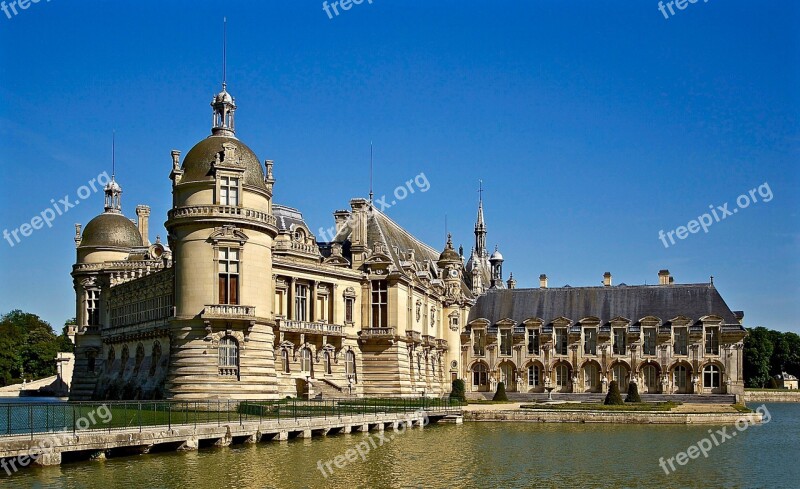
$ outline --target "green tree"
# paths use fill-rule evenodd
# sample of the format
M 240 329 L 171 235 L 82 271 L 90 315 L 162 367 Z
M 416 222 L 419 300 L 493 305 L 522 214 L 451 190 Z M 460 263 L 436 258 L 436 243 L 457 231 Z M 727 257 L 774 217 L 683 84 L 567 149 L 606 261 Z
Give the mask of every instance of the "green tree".
M 504 382 L 499 382 L 497 388 L 496 392 L 493 397 L 492 401 L 508 401 L 508 396 L 507 398 Z
M 623 401 L 620 392 L 617 381 L 611 381 L 607 395 L 604 401 L 604 405 L 622 405 Z
M 452 381 L 452 388 L 450 394 L 450 399 L 458 400 L 462 402 L 462 403 L 466 402 L 465 393 L 465 382 L 461 379 L 457 379 Z
M 23 376 L 29 379 L 36 379 L 56 374 L 55 356 L 58 351 L 71 351 L 72 347 L 62 341 L 67 338 L 66 334 L 62 334 L 63 338 L 56 336 L 48 322 L 42 320 L 39 316 L 19 310 L 13 310 L 0 317 L 0 384 L 6 385 L 20 382 Z
M 627 395 L 624 402 L 631 403 L 641 403 L 642 400 L 638 392 L 638 385 L 634 382 L 630 382 L 629 385 Z
M 747 387 L 764 387 L 770 377 L 770 367 L 772 354 L 774 349 L 771 336 L 770 331 L 763 327 L 757 327 L 748 330 L 749 334 L 744 341 L 744 347 L 743 354 L 744 358 L 743 373 Z

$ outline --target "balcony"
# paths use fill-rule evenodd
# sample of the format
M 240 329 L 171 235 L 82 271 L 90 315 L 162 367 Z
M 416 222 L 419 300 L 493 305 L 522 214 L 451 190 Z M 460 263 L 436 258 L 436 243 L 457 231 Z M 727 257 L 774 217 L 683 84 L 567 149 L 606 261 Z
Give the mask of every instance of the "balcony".
M 202 313 L 201 314 L 201 318 L 206 319 L 243 319 L 250 320 L 254 319 L 256 315 L 254 306 L 237 305 L 227 304 L 215 304 L 213 305 L 205 305 Z
M 447 340 L 441 339 L 436 339 L 436 344 L 437 348 L 444 350 L 448 350 L 448 344 Z
M 239 373 L 238 371 L 238 367 L 224 367 L 220 366 L 218 372 L 220 376 L 229 377 L 238 377 Z
M 308 244 L 296 241 L 276 240 L 273 245 L 273 251 L 277 253 L 284 252 L 295 252 L 308 255 L 320 256 L 320 254 L 318 246 L 314 244 Z
M 359 334 L 361 339 L 393 339 L 395 335 L 395 328 L 389 327 L 381 327 L 377 328 L 363 328 Z
M 184 219 L 210 218 L 225 221 L 232 219 L 240 219 L 271 227 L 276 227 L 277 222 L 275 217 L 265 212 L 253 209 L 236 206 L 214 205 L 197 205 L 195 206 L 185 206 L 172 209 L 168 211 L 168 222 L 178 221 Z
M 317 322 L 310 322 L 295 320 L 279 319 L 278 324 L 279 330 L 285 332 L 292 332 L 308 334 L 315 334 L 333 336 L 344 336 L 343 326 L 341 325 Z
M 418 344 L 422 342 L 422 340 L 421 333 L 416 331 L 411 330 L 407 330 L 406 333 L 409 339 L 414 342 Z
M 435 339 L 435 337 L 430 335 L 422 335 L 422 342 L 425 346 L 434 347 L 436 346 Z

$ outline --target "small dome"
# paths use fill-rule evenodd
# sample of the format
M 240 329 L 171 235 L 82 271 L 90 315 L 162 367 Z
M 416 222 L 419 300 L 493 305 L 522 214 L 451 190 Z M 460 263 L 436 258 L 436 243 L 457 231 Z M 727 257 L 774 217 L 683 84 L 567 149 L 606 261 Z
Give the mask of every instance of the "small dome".
M 441 262 L 451 262 L 460 263 L 461 259 L 460 255 L 454 250 L 452 243 L 452 239 L 450 234 L 448 234 L 447 242 L 444 250 L 441 254 L 438 261 Z
M 112 178 L 112 179 L 105 187 L 105 191 L 107 192 L 112 191 L 121 192 L 122 190 L 118 183 Z
M 490 257 L 490 261 L 502 261 L 504 260 L 503 255 L 499 252 L 497 248 L 496 248 L 494 252 Z
M 223 90 L 215 96 L 213 104 L 224 103 L 234 104 L 233 98 L 223 87 Z
M 223 144 L 230 143 L 236 146 L 236 157 L 245 168 L 243 183 L 264 188 L 266 187 L 264 181 L 264 171 L 258 158 L 252 150 L 239 140 L 234 137 L 212 135 L 199 142 L 189 151 L 184 159 L 182 167 L 184 173 L 181 182 L 214 181 L 211 172 L 211 168 L 215 161 L 216 155 L 224 150 Z
M 121 214 L 117 213 L 105 213 L 97 216 L 90 221 L 84 228 L 81 240 L 80 247 L 111 247 L 130 248 L 143 246 L 141 235 L 136 225 Z

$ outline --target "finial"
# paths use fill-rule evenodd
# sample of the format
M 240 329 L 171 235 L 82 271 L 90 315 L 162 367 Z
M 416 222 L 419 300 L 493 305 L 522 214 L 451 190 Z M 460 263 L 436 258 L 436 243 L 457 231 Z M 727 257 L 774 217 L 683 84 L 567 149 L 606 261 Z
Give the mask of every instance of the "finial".
M 370 205 L 373 201 L 373 195 L 374 197 L 373 190 L 373 143 L 374 142 L 370 141 L 370 176 L 369 195 L 369 199 Z
M 224 91 L 226 88 L 226 55 L 227 33 L 227 21 L 226 17 L 223 17 L 223 77 L 222 86 Z
M 712 274 L 710 277 L 710 284 L 713 285 L 714 283 L 714 277 Z
M 483 191 L 482 186 L 482 180 L 479 179 L 479 203 L 482 203 L 482 195 Z
M 112 130 L 112 181 L 114 180 L 115 176 L 115 130 Z

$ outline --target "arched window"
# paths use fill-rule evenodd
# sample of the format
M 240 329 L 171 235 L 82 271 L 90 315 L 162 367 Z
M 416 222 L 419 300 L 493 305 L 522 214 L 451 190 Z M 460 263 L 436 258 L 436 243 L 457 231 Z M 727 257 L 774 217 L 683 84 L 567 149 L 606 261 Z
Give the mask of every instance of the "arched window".
M 537 365 L 530 365 L 528 368 L 528 386 L 534 388 L 539 386 L 540 378 L 540 367 Z
M 113 365 L 115 361 L 115 350 L 113 346 L 109 349 L 107 356 L 107 365 L 106 370 L 110 372 L 113 367 Z
M 136 349 L 135 362 L 134 371 L 134 375 L 137 375 L 139 371 L 145 355 L 143 343 L 139 343 Z
M 281 352 L 282 365 L 282 369 L 283 373 L 290 373 L 290 368 L 289 353 L 287 349 L 282 349 Z
M 218 355 L 219 371 L 220 375 L 233 376 L 238 376 L 239 358 L 239 345 L 237 340 L 231 336 L 224 336 L 219 343 Z
M 330 352 L 326 351 L 325 351 L 323 355 L 325 373 L 329 375 L 332 374 L 332 367 L 331 356 Z
M 686 389 L 688 384 L 688 377 L 689 373 L 686 367 L 682 365 L 679 365 L 675 367 L 673 374 L 674 376 L 674 383 L 676 388 L 680 390 Z
M 642 370 L 644 378 L 645 385 L 649 391 L 654 392 L 658 389 L 658 377 L 656 368 L 652 365 L 646 365 Z
M 719 388 L 721 383 L 721 373 L 719 368 L 715 365 L 707 365 L 703 371 L 703 386 L 707 388 Z
M 301 373 L 309 375 L 313 374 L 313 369 L 312 354 L 309 348 L 303 348 L 301 351 Z
M 87 353 L 87 368 L 90 373 L 94 373 L 95 372 L 96 364 L 96 352 L 94 351 L 90 351 L 88 352 Z
M 347 351 L 345 358 L 345 367 L 347 379 L 355 383 L 357 382 L 356 369 L 355 358 L 355 354 L 351 351 Z
M 122 351 L 121 357 L 121 361 L 120 374 L 124 374 L 124 373 L 126 369 L 129 358 L 129 349 L 127 345 L 124 345 Z
M 151 358 L 151 362 L 149 372 L 150 377 L 154 376 L 160 362 L 162 352 L 160 342 L 155 341 L 152 349 Z
M 626 367 L 621 364 L 616 364 L 612 369 L 612 380 L 616 381 L 619 387 L 621 392 L 626 392 L 628 387 L 628 371 Z
M 584 385 L 585 389 L 596 389 L 600 384 L 599 373 L 599 369 L 597 364 L 592 363 L 588 363 L 584 368 Z
M 480 387 L 488 385 L 488 370 L 485 364 L 481 363 L 477 363 L 473 368 L 473 386 L 480 388 Z
M 564 387 L 568 386 L 569 380 L 569 367 L 565 364 L 562 363 L 556 366 L 556 384 L 560 387 Z

